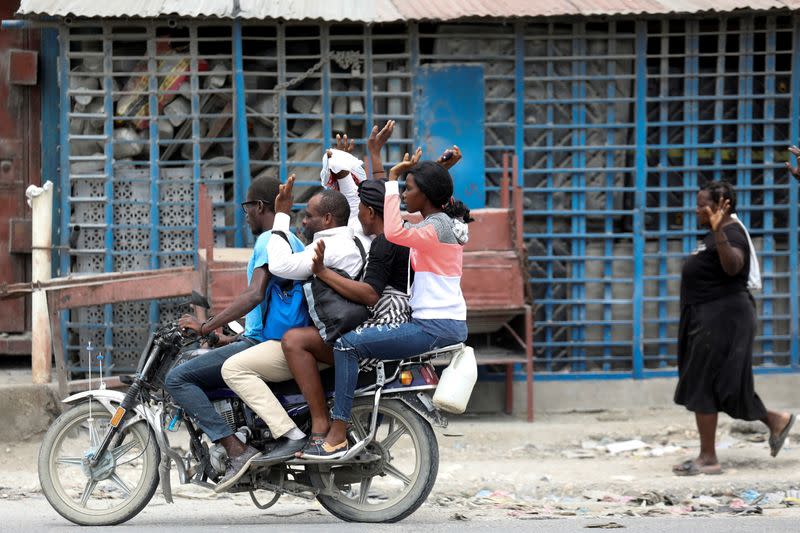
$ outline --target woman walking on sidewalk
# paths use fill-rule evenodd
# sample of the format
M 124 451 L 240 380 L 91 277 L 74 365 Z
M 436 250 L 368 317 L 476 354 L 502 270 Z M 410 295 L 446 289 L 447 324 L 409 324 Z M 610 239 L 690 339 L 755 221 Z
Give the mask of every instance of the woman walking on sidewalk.
M 700 455 L 675 466 L 672 471 L 678 475 L 718 474 L 722 472 L 715 450 L 715 436 L 719 411 L 737 419 L 763 421 L 770 430 L 769 444 L 772 458 L 778 454 L 795 420 L 794 415 L 769 411 L 755 392 L 752 369 L 752 355 L 756 326 L 755 303 L 747 287 L 760 287 L 757 262 L 748 233 L 735 215 L 736 198 L 733 186 L 724 182 L 711 182 L 698 193 L 696 213 L 701 226 L 710 228 L 696 250 L 686 261 L 682 270 L 680 299 L 681 311 L 678 341 L 678 361 L 679 379 L 675 394 L 675 402 L 694 412 L 700 437 Z

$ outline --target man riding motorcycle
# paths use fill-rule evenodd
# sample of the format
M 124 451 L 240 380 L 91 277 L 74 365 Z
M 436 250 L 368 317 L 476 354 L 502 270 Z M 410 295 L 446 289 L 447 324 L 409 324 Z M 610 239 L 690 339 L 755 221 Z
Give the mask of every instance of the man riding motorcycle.
M 268 269 L 267 245 L 270 239 L 275 213 L 274 205 L 280 183 L 275 177 L 261 177 L 253 179 L 242 207 L 248 227 L 257 238 L 247 267 L 248 287 L 229 306 L 217 315 L 202 323 L 190 315 L 184 315 L 179 321 L 180 327 L 197 332 L 201 337 L 231 321 L 245 316 L 245 330 L 242 336 L 234 339 L 222 338 L 225 344 L 174 368 L 166 377 L 165 384 L 167 389 L 177 403 L 191 416 L 196 419 L 199 425 L 212 441 L 220 443 L 226 450 L 230 464 L 228 474 L 234 474 L 259 455 L 260 451 L 241 442 L 208 399 L 206 391 L 226 387 L 221 374 L 221 367 L 231 356 L 267 340 L 264 336 L 264 318 L 265 294 L 271 275 Z M 288 234 L 292 249 L 296 251 L 303 251 L 303 245 L 294 235 Z

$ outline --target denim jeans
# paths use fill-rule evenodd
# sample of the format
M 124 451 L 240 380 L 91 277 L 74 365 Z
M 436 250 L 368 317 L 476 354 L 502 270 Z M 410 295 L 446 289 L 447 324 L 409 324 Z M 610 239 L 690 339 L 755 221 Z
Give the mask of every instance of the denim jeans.
M 221 376 L 221 367 L 228 358 L 257 344 L 257 341 L 243 336 L 239 341 L 212 350 L 174 368 L 167 374 L 165 382 L 166 388 L 173 398 L 189 415 L 197 420 L 199 426 L 212 441 L 215 442 L 234 433 L 215 409 L 206 395 L 205 391 L 228 387 Z
M 334 345 L 335 371 L 335 402 L 331 415 L 333 420 L 349 421 L 359 372 L 359 359 L 369 359 L 394 360 L 403 359 L 435 349 L 462 342 L 466 339 L 466 325 L 455 321 L 421 320 L 412 320 L 412 322 L 393 325 L 380 325 L 363 329 L 358 332 L 352 331 L 339 338 Z M 454 321 L 458 327 L 452 328 Z M 430 327 L 444 325 L 449 327 Z

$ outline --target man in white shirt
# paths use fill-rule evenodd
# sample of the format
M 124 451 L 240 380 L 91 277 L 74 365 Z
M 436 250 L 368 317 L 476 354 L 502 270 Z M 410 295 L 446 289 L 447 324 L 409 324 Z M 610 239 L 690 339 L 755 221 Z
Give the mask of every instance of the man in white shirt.
M 324 189 L 312 197 L 308 202 L 303 220 L 303 233 L 308 242 L 314 243 L 324 239 L 326 247 L 325 265 L 343 270 L 355 279 L 363 264 L 362 255 L 354 239 L 354 231 L 348 224 L 350 216 L 350 208 L 347 200 L 341 192 L 330 189 Z M 288 244 L 281 239 L 270 240 L 267 248 L 270 259 L 270 273 L 285 279 L 304 280 L 311 277 L 315 246 L 309 245 L 305 251 L 293 254 Z M 288 232 L 290 227 L 290 211 L 292 203 L 292 191 L 294 176 L 290 176 L 286 184 L 282 185 L 276 200 L 276 213 L 272 230 Z M 329 249 L 333 257 L 327 258 Z
M 274 436 L 280 436 L 277 446 L 266 455 L 252 462 L 265 465 L 290 458 L 304 447 L 307 439 L 305 433 L 295 425 L 265 382 L 282 382 L 293 378 L 283 353 L 280 341 L 268 340 L 228 358 L 222 368 L 222 376 L 228 386 L 272 428 L 278 428 Z M 329 267 L 341 269 L 355 278 L 362 268 L 363 262 L 362 255 L 355 241 L 353 230 L 347 226 L 350 212 L 348 202 L 341 192 L 327 189 L 318 193 L 309 200 L 303 221 L 303 232 L 309 242 L 324 240 L 326 247 L 324 264 Z M 313 246 L 308 246 L 308 252 L 294 252 L 284 239 L 270 239 L 267 248 L 270 273 L 285 279 L 304 280 L 311 277 L 315 251 Z M 275 201 L 275 217 L 271 232 L 289 232 L 294 174 L 281 187 Z M 218 492 L 226 490 L 234 484 L 247 469 L 249 463 L 214 489 Z M 324 366 L 333 364 L 331 356 L 329 361 L 319 361 Z

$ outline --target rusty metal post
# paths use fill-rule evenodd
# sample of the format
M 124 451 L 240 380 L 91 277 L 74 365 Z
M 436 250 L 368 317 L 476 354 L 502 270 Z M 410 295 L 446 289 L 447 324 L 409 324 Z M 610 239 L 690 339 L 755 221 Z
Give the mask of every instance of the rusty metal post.
M 32 208 L 32 269 L 31 278 L 33 283 L 45 281 L 51 279 L 51 267 L 52 193 L 53 185 L 49 181 L 42 187 L 30 186 L 26 194 L 29 198 Z M 51 379 L 51 333 L 49 319 L 47 298 L 45 293 L 42 289 L 32 292 L 32 315 L 31 326 L 32 342 L 31 346 L 32 376 L 32 382 L 38 384 L 49 383 Z
M 527 305 L 525 312 L 525 343 L 526 365 L 526 381 L 527 403 L 527 418 L 528 422 L 533 422 L 534 418 L 534 401 L 533 378 L 534 369 L 533 362 L 533 330 L 534 326 L 532 306 Z
M 509 200 L 510 193 L 509 164 L 509 158 L 508 153 L 503 153 L 502 158 L 502 169 L 503 169 L 501 177 L 500 194 L 500 208 L 509 208 L 510 204 L 510 198 Z
M 208 193 L 207 185 L 201 184 L 199 188 L 198 213 L 198 248 L 206 250 L 206 261 L 213 262 L 214 239 L 213 230 L 213 208 L 211 199 Z
M 526 248 L 524 244 L 524 214 L 523 212 L 524 204 L 523 200 L 524 196 L 524 191 L 519 181 L 518 170 L 518 156 L 514 154 L 513 158 L 512 177 L 513 181 L 512 185 L 513 197 L 512 199 L 516 230 L 515 238 L 516 242 L 516 248 L 523 257 L 527 255 Z

